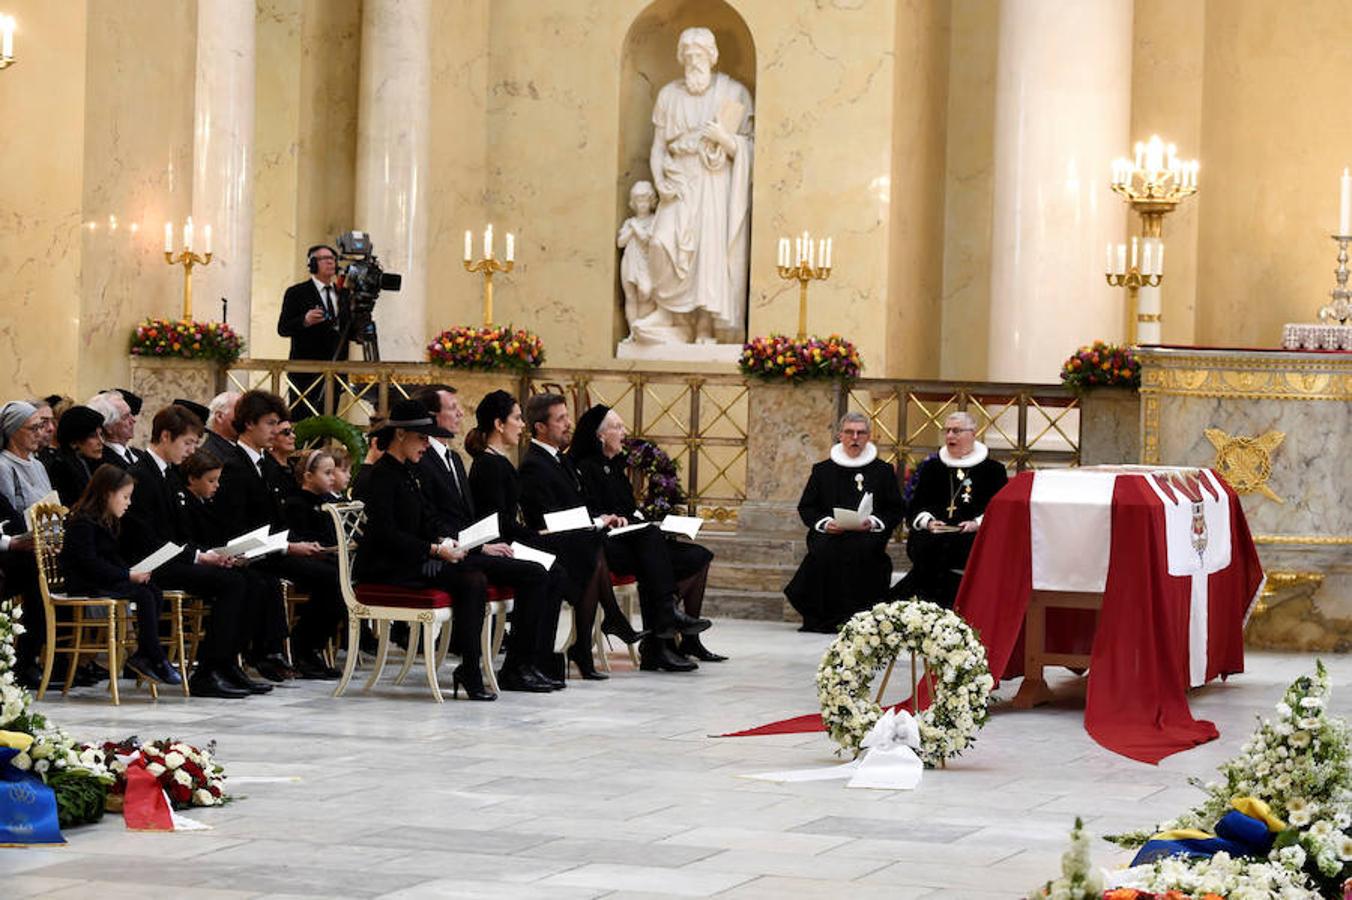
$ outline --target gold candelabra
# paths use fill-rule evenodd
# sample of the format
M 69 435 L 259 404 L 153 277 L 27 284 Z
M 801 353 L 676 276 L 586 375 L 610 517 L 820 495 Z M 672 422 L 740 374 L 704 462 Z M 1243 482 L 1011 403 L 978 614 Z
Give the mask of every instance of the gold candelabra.
M 474 260 L 472 248 L 473 238 L 471 231 L 465 231 L 465 252 L 463 262 L 465 270 L 472 273 L 481 273 L 483 277 L 483 323 L 485 327 L 491 327 L 493 318 L 493 276 L 497 273 L 511 273 L 514 268 L 514 235 L 509 232 L 506 236 L 506 260 L 498 260 L 493 255 L 493 229 L 491 223 L 485 230 L 483 237 L 483 257 Z
M 197 254 L 192 250 L 193 228 L 192 218 L 188 216 L 183 229 L 183 250 L 176 254 L 173 250 L 173 223 L 166 223 L 164 257 L 166 264 L 183 266 L 184 275 L 183 302 L 183 320 L 192 320 L 192 273 L 195 266 L 205 266 L 211 263 L 213 256 L 211 249 L 211 225 L 206 225 L 205 230 L 206 246 L 203 254 Z
M 1120 158 L 1112 163 L 1111 189 L 1125 200 L 1141 219 L 1141 241 L 1145 244 L 1141 267 L 1137 267 L 1137 237 L 1132 237 L 1132 263 L 1130 269 L 1123 264 L 1124 245 L 1117 245 L 1117 267 L 1113 266 L 1113 250 L 1110 245 L 1108 267 L 1105 273 L 1109 286 L 1128 288 L 1128 340 L 1134 344 L 1140 336 L 1152 343 L 1159 343 L 1162 316 L 1157 301 L 1147 310 L 1140 309 L 1138 294 L 1142 287 L 1156 288 L 1161 284 L 1163 255 L 1162 226 L 1164 217 L 1198 190 L 1198 161 L 1178 159 L 1175 144 L 1167 144 L 1156 134 L 1147 141 L 1136 143 L 1134 159 Z
M 819 239 L 815 245 L 807 231 L 795 238 L 795 250 L 794 263 L 790 265 L 789 238 L 780 238 L 778 249 L 778 261 L 777 270 L 780 278 L 787 280 L 797 280 L 799 284 L 799 312 L 797 340 L 802 341 L 807 340 L 807 308 L 808 286 L 811 281 L 829 279 L 832 269 L 832 238 Z

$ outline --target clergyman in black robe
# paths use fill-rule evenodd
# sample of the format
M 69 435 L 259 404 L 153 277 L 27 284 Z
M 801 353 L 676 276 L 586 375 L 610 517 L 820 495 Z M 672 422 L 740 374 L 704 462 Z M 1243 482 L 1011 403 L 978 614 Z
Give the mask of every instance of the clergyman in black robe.
M 832 633 L 855 613 L 885 598 L 893 568 L 886 549 L 892 533 L 903 517 L 903 504 L 894 467 L 878 459 L 876 446 L 870 441 L 870 420 L 855 412 L 842 417 L 837 443 L 832 447 L 829 458 L 814 465 L 798 506 L 799 515 L 807 528 L 807 554 L 784 592 L 804 620 L 800 630 Z M 872 494 L 872 515 L 856 528 L 842 528 L 833 517 L 834 508 L 857 510 L 865 494 Z

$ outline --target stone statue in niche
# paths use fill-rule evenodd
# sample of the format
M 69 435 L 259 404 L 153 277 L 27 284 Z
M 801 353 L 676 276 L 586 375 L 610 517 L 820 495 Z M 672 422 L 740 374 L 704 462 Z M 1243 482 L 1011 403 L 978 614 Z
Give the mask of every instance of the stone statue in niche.
M 719 52 L 713 33 L 705 27 L 684 29 L 678 40 L 677 57 L 686 74 L 660 89 L 653 111 L 654 135 L 649 162 L 659 201 L 652 225 L 647 259 L 651 282 L 652 311 L 629 322 L 632 342 L 655 344 L 714 344 L 720 342 L 739 344 L 744 340 L 749 266 L 751 176 L 754 151 L 752 98 L 747 88 L 731 77 L 714 71 Z
M 620 266 L 621 285 L 625 296 L 625 316 L 631 330 L 625 341 L 635 341 L 634 324 L 656 311 L 652 298 L 652 282 L 648 261 L 655 210 L 658 198 L 653 185 L 644 179 L 633 184 L 629 196 L 629 208 L 634 215 L 623 222 L 617 237 L 617 246 L 623 250 Z

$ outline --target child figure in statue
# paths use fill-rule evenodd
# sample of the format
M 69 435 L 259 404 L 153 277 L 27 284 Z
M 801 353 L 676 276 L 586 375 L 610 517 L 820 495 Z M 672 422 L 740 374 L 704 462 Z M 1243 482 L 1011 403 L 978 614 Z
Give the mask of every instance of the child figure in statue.
M 630 332 L 625 342 L 635 342 L 634 326 L 635 322 L 655 311 L 655 304 L 651 298 L 652 283 L 648 262 L 648 249 L 652 234 L 657 195 L 653 185 L 644 179 L 632 185 L 629 197 L 629 208 L 635 214 L 623 222 L 617 237 L 617 246 L 623 250 L 620 266 L 621 285 L 625 296 L 625 313 Z

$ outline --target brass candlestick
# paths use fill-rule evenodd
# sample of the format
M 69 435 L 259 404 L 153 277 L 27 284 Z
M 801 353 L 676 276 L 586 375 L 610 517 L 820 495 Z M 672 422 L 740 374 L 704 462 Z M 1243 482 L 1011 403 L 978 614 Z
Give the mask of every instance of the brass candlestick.
M 202 255 L 198 255 L 186 247 L 182 252 L 176 255 L 170 251 L 164 251 L 164 257 L 167 264 L 174 265 L 181 265 L 184 270 L 183 311 L 183 319 L 192 320 L 192 271 L 195 265 L 205 266 L 210 264 L 213 254 L 209 251 Z
M 1133 266 L 1124 273 L 1106 272 L 1105 276 L 1108 284 L 1114 287 L 1123 287 L 1127 288 L 1129 311 L 1129 343 L 1135 345 L 1137 340 L 1137 321 L 1146 322 L 1159 322 L 1159 313 L 1142 315 L 1138 313 L 1138 293 L 1141 287 L 1158 287 L 1162 281 L 1162 274 L 1143 274 L 1137 266 Z
M 514 269 L 514 260 L 509 259 L 504 262 L 490 256 L 474 261 L 467 259 L 463 261 L 464 268 L 471 273 L 477 272 L 483 274 L 483 320 L 485 328 L 491 326 L 493 317 L 493 275 L 498 272 L 509 273 Z
M 797 338 L 800 342 L 807 339 L 807 308 L 808 286 L 812 280 L 825 280 L 829 278 L 832 270 L 830 266 L 814 266 L 805 260 L 794 266 L 778 265 L 777 270 L 780 277 L 787 280 L 797 280 L 800 286 L 798 331 Z

